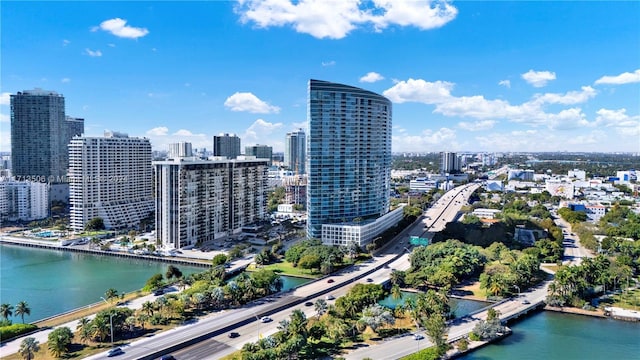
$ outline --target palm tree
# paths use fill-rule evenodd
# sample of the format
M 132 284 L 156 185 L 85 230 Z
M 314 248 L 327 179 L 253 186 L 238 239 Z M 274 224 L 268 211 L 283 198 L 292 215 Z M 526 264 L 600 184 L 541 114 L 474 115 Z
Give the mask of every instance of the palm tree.
M 116 289 L 110 288 L 105 292 L 105 298 L 110 301 L 115 298 L 116 300 L 118 297 L 118 292 Z
M 13 306 L 9 304 L 1 304 L 0 307 L 0 315 L 5 319 L 3 320 L 8 321 L 8 318 L 13 315 Z
M 394 284 L 391 289 L 391 291 L 392 299 L 397 300 L 398 300 L 402 299 L 402 295 L 403 295 L 398 284 Z
M 327 302 L 323 299 L 318 299 L 315 303 L 315 310 L 317 313 L 318 318 L 322 316 L 327 310 Z
M 21 316 L 22 322 L 24 325 L 24 315 L 30 315 L 31 310 L 28 305 L 26 301 L 20 301 L 16 306 L 15 311 L 16 312 L 14 312 L 16 316 Z
M 110 326 L 102 317 L 97 317 L 93 319 L 91 327 L 92 337 L 99 341 L 103 341 L 109 334 L 109 330 Z
M 155 306 L 154 305 L 152 302 L 148 301 L 146 301 L 146 302 L 142 304 L 142 311 L 146 313 L 148 316 L 152 316 L 154 311 Z
M 84 317 L 80 319 L 79 318 L 76 328 L 77 332 L 78 330 L 80 340 L 84 342 L 90 339 L 91 338 L 90 334 L 91 326 L 91 320 L 85 317 Z
M 21 342 L 20 347 L 18 353 L 26 360 L 30 360 L 34 357 L 35 353 L 39 351 L 40 347 L 39 348 L 39 343 L 35 338 L 31 337 L 27 337 Z

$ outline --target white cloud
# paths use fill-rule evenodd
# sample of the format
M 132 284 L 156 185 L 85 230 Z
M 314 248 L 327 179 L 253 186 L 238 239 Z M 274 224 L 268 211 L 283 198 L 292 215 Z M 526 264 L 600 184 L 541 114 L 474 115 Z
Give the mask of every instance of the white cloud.
M 248 143 L 254 142 L 255 143 L 266 143 L 269 138 L 270 134 L 279 129 L 284 125 L 281 123 L 271 123 L 266 121 L 262 119 L 257 119 L 254 123 L 247 128 L 242 138 L 243 142 Z
M 604 76 L 595 81 L 595 84 L 620 84 L 635 83 L 640 82 L 640 68 L 632 73 L 627 72 L 614 76 Z
M 510 80 L 502 80 L 497 84 L 504 86 L 508 88 L 512 87 L 511 86 Z
M 383 95 L 388 98 L 393 102 L 397 103 L 412 102 L 420 102 L 430 104 L 440 103 L 448 100 L 451 96 L 450 92 L 453 88 L 454 84 L 449 82 L 442 81 L 430 82 L 420 79 L 415 80 L 410 78 L 406 81 L 399 81 L 392 87 L 384 91 Z
M 237 92 L 226 99 L 224 103 L 224 106 L 231 109 L 233 111 L 244 111 L 252 113 L 261 113 L 265 114 L 270 113 L 279 113 L 280 109 L 279 107 L 270 105 L 249 92 Z
M 167 135 L 169 130 L 167 127 L 162 126 L 160 127 L 156 127 L 147 131 L 146 134 L 150 136 L 165 136 Z
M 85 51 L 86 54 L 92 57 L 100 57 L 102 56 L 102 52 L 99 50 L 94 50 L 96 51 L 91 50 L 88 48 L 86 48 Z
M 63 41 L 63 46 L 66 46 L 71 43 L 69 40 L 65 39 Z
M 204 135 L 205 134 L 194 134 L 190 131 L 185 129 L 181 129 L 172 134 L 172 135 L 177 136 L 184 136 L 188 137 Z
M 117 37 L 135 39 L 146 36 L 149 32 L 147 28 L 142 28 L 134 27 L 126 25 L 127 21 L 118 17 L 113 19 L 105 20 L 97 27 L 92 28 L 92 31 L 96 31 L 100 29 L 109 32 Z
M 546 71 L 539 71 L 529 70 L 528 72 L 521 74 L 521 77 L 528 83 L 535 87 L 544 87 L 550 81 L 556 79 L 556 75 L 554 72 Z
M 109 43 L 108 46 L 114 48 L 116 47 L 116 45 L 112 43 Z
M 413 135 L 409 134 L 405 131 L 399 131 L 399 135 L 392 135 L 392 148 L 394 152 L 417 151 L 437 151 L 443 148 L 453 149 L 457 149 L 459 146 L 456 141 L 456 134 L 454 130 L 447 128 L 441 128 L 436 131 L 429 129 L 425 129 L 418 135 Z
M 626 113 L 626 109 L 611 110 L 602 108 L 596 112 L 598 116 L 596 118 L 596 124 L 607 127 L 612 127 L 616 128 L 616 132 L 621 136 L 628 136 L 638 138 L 640 135 L 640 115 L 630 116 Z
M 370 72 L 360 78 L 359 80 L 360 82 L 364 82 L 371 83 L 379 81 L 384 79 L 384 77 L 378 73 L 374 72 Z
M 62 78 L 61 81 L 63 83 L 67 83 L 71 82 L 71 79 L 69 78 Z
M 332 60 L 331 61 L 323 62 L 325 61 L 321 62 L 321 65 L 324 67 L 334 66 L 336 63 L 336 61 Z
M 0 94 L 0 105 L 10 105 L 10 97 L 11 93 L 9 92 L 4 92 Z
M 533 101 L 542 104 L 546 103 L 551 104 L 559 104 L 568 105 L 573 104 L 582 103 L 596 96 L 597 92 L 596 90 L 589 86 L 583 86 L 580 91 L 570 91 L 564 94 L 551 93 L 547 93 L 542 95 L 538 94 L 535 96 Z
M 494 126 L 497 122 L 494 120 L 479 120 L 481 121 L 471 122 L 462 122 L 458 123 L 458 126 L 463 129 L 469 131 L 481 131 L 490 129 L 494 127 Z
M 376 0 L 364 2 L 359 0 L 343 0 L 337 1 L 315 0 L 302 0 L 294 2 L 290 0 L 239 0 L 234 10 L 239 14 L 242 23 L 253 22 L 260 28 L 267 28 L 273 26 L 292 26 L 297 32 L 309 34 L 317 38 L 341 39 L 357 27 L 371 25 L 377 32 L 391 25 L 413 26 L 422 30 L 426 30 L 440 27 L 453 20 L 457 14 L 457 9 L 446 2 L 425 0 L 421 1 Z

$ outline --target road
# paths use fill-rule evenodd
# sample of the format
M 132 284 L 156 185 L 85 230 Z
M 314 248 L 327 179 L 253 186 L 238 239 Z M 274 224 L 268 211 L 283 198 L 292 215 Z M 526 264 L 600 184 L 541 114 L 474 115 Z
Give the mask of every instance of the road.
M 572 232 L 571 224 L 562 219 L 556 212 L 552 212 L 556 225 L 562 229 L 564 238 L 563 243 L 564 252 L 563 257 L 563 264 L 567 265 L 568 264 L 578 265 L 582 263 L 582 258 L 591 258 L 595 256 L 590 250 L 586 248 L 581 244 L 578 236 Z
M 424 336 L 424 340 L 416 340 L 411 336 L 407 336 L 386 341 L 383 341 L 377 344 L 355 350 L 345 356 L 346 359 L 359 360 L 367 357 L 378 360 L 386 360 L 397 359 L 433 345 L 428 339 L 425 333 L 421 331 L 418 333 Z M 517 297 L 499 303 L 492 307 L 501 313 L 500 318 L 504 320 L 514 317 L 532 310 L 541 305 L 547 294 L 547 281 L 531 291 L 524 293 Z M 486 320 L 487 314 L 487 309 L 482 311 L 460 318 L 454 320 L 449 323 L 448 340 L 456 340 L 470 333 L 475 325 L 481 320 Z M 523 303 L 526 298 L 528 304 Z

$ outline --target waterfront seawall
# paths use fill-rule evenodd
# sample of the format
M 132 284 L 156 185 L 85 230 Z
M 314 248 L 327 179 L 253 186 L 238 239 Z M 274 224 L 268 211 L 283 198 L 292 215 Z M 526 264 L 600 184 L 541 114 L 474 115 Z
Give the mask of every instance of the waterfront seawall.
M 106 251 L 94 249 L 89 249 L 67 246 L 63 246 L 56 244 L 48 244 L 43 242 L 6 236 L 0 236 L 0 244 L 12 245 L 19 246 L 55 250 L 97 255 L 103 255 L 123 258 L 127 258 L 153 261 L 194 266 L 208 268 L 212 266 L 211 262 L 196 261 L 195 259 L 191 259 L 178 257 L 170 257 L 133 254 L 124 252 L 114 251 Z

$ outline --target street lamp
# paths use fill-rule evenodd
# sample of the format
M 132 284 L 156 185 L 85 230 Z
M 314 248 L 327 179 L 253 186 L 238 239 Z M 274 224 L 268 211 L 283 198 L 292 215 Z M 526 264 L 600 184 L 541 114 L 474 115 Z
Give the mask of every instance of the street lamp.
M 114 340 L 113 327 L 113 313 L 111 312 L 109 313 L 110 321 L 110 328 L 111 342 L 113 345 Z M 103 297 L 99 297 L 106 303 L 109 304 L 107 300 Z
M 520 290 L 519 286 L 514 284 L 513 287 L 517 288 L 518 292 L 518 299 L 520 296 Z

